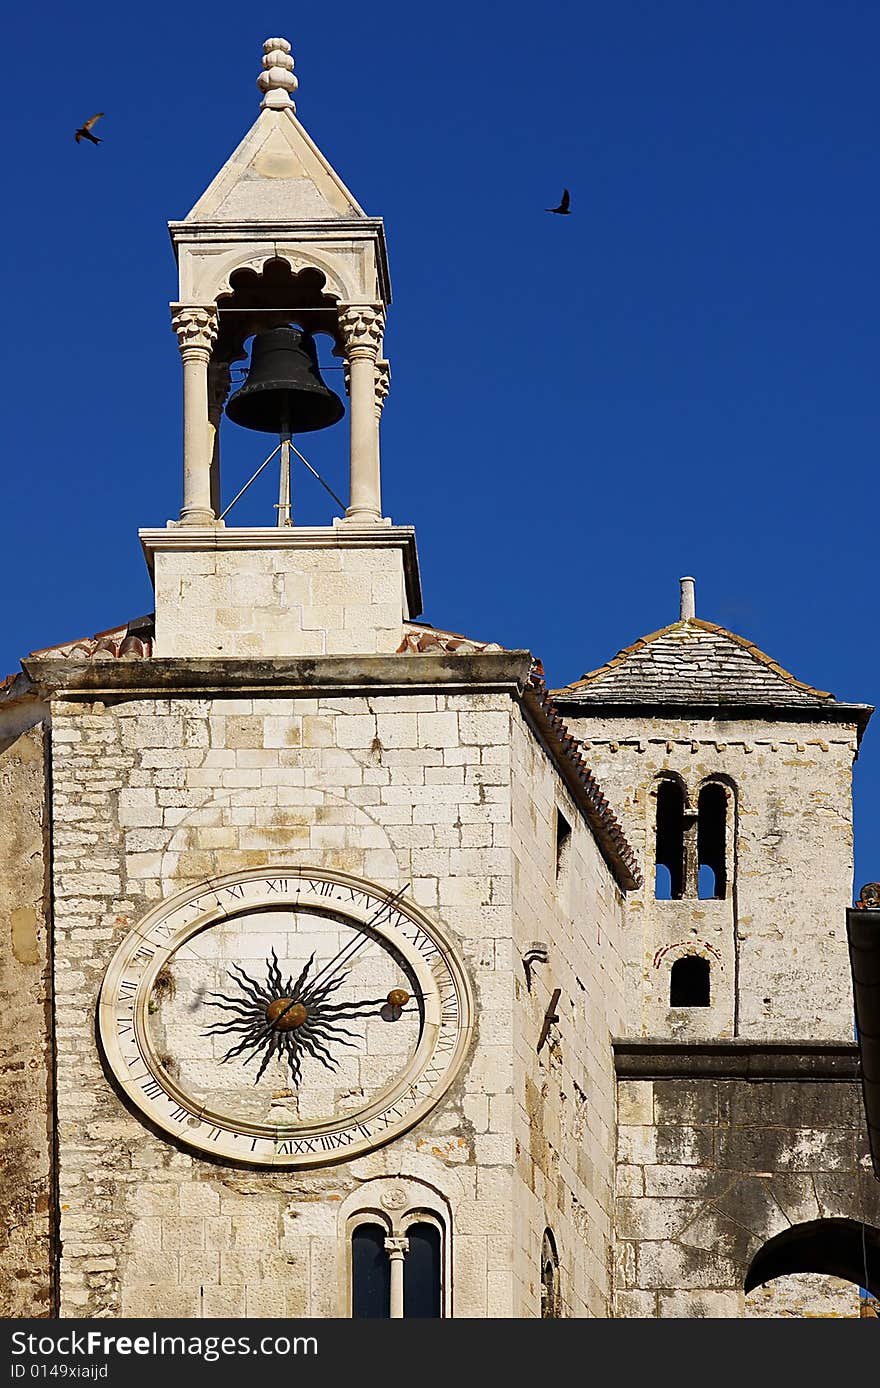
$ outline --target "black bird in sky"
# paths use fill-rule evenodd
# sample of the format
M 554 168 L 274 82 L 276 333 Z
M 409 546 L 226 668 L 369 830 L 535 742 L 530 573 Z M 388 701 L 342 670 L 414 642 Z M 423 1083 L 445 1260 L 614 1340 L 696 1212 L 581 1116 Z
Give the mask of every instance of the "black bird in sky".
M 561 215 L 570 215 L 570 196 L 569 189 L 564 188 L 561 200 L 557 207 L 550 209 L 544 209 L 548 212 Z
M 93 125 L 105 114 L 99 111 L 83 124 L 75 133 L 75 139 L 78 144 L 84 139 L 96 144 L 102 143 L 100 138 L 93 135 L 91 132 Z

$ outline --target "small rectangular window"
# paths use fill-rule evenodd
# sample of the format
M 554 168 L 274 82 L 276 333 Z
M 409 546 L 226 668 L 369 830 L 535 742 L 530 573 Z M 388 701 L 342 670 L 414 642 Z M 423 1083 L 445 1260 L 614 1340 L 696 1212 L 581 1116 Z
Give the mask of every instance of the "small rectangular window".
M 556 816 L 556 878 L 559 879 L 565 866 L 570 845 L 571 835 L 571 826 L 557 807 Z

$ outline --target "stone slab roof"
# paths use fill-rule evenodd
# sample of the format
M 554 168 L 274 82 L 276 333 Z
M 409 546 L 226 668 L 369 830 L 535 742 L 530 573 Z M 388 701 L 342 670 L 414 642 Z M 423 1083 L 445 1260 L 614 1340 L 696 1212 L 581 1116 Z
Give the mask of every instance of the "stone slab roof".
M 750 641 L 719 626 L 697 618 L 684 619 L 644 637 L 619 652 L 612 660 L 567 686 L 553 691 L 553 698 L 566 703 L 662 705 L 760 706 L 815 709 L 837 704 L 833 695 L 796 679 Z

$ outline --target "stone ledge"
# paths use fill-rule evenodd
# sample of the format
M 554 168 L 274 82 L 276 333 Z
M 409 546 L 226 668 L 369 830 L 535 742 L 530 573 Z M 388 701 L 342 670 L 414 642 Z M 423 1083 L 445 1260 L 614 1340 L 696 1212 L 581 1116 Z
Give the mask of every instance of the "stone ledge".
M 739 1039 L 683 1042 L 657 1038 L 614 1039 L 612 1043 L 617 1079 L 694 1079 L 813 1080 L 817 1079 L 855 1082 L 858 1078 L 858 1046 L 854 1043 L 807 1040 L 765 1040 Z
M 324 656 L 296 658 L 163 658 L 78 661 L 68 658 L 25 658 L 21 666 L 38 690 L 50 694 L 99 694 L 178 693 L 204 694 L 232 690 L 244 697 L 255 692 L 280 691 L 302 697 L 314 697 L 316 693 L 407 692 L 437 688 L 476 692 L 498 690 L 519 693 L 526 686 L 533 659 L 527 650 L 452 654 Z
M 234 551 L 313 551 L 321 549 L 399 549 L 401 553 L 409 617 L 416 618 L 422 612 L 422 594 L 414 527 L 385 524 L 364 526 L 342 520 L 330 527 L 263 527 L 185 526 L 173 524 L 165 528 L 143 528 L 138 533 L 150 574 L 154 576 L 155 554 Z

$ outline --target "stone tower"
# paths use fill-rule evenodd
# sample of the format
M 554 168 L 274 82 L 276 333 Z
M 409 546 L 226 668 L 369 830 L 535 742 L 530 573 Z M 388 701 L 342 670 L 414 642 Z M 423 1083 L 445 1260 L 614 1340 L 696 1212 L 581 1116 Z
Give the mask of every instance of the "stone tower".
M 634 952 L 627 965 L 634 971 L 641 1000 L 638 1033 L 651 1036 L 775 1038 L 799 1034 L 848 1040 L 852 1035 L 852 992 L 843 915 L 852 898 L 852 766 L 871 708 L 843 703 L 796 679 L 746 639 L 695 616 L 693 579 L 683 579 L 679 621 L 623 649 L 608 663 L 553 696 L 615 806 L 640 857 L 644 884 L 629 904 Z
M 615 1148 L 611 1036 L 625 1030 L 624 976 L 619 963 L 625 896 L 639 881 L 631 848 L 544 690 L 531 656 L 415 623 L 421 602 L 414 532 L 382 516 L 378 425 L 389 379 L 381 339 L 390 293 L 382 222 L 366 215 L 295 118 L 290 45 L 278 38 L 266 42 L 258 121 L 185 220 L 170 225 L 181 281 L 171 313 L 183 363 L 183 503 L 177 519 L 139 533 L 155 587 L 155 615 L 26 658 L 0 700 L 7 794 L 20 829 L 5 842 L 0 887 L 14 946 L 0 979 L 15 1026 L 11 1064 L 30 1078 L 11 1093 L 15 1121 L 6 1157 L 33 1173 L 27 1186 L 2 1192 L 17 1225 L 3 1264 L 16 1270 L 3 1309 L 80 1316 L 513 1316 L 610 1314 Z M 247 338 L 282 326 L 324 336 L 348 366 L 350 494 L 345 513 L 323 527 L 288 525 L 281 472 L 279 524 L 240 528 L 221 484 L 222 413 L 232 365 L 246 357 Z
M 155 613 L 28 656 L 0 688 L 0 795 L 6 829 L 0 851 L 0 1089 L 9 1122 L 0 1139 L 0 1312 L 10 1316 L 498 1318 L 856 1313 L 855 1283 L 880 1287 L 880 1275 L 858 1263 L 880 1204 L 867 1176 L 843 932 L 851 878 L 850 767 L 869 713 L 796 681 L 745 640 L 696 618 L 688 585 L 680 620 L 550 699 L 533 656 L 423 624 L 414 531 L 382 515 L 379 428 L 390 377 L 382 339 L 391 292 L 382 222 L 366 214 L 294 115 L 291 45 L 278 37 L 265 43 L 258 119 L 186 219 L 170 224 L 181 279 L 171 313 L 183 367 L 183 502 L 177 518 L 139 532 L 155 590 Z M 220 463 L 231 375 L 255 339 L 280 333 L 302 358 L 316 335 L 346 368 L 350 494 L 322 527 L 291 524 L 288 465 L 304 416 L 277 419 L 278 505 L 265 526 L 239 526 Z M 791 1291 L 789 1273 L 820 1277 Z

